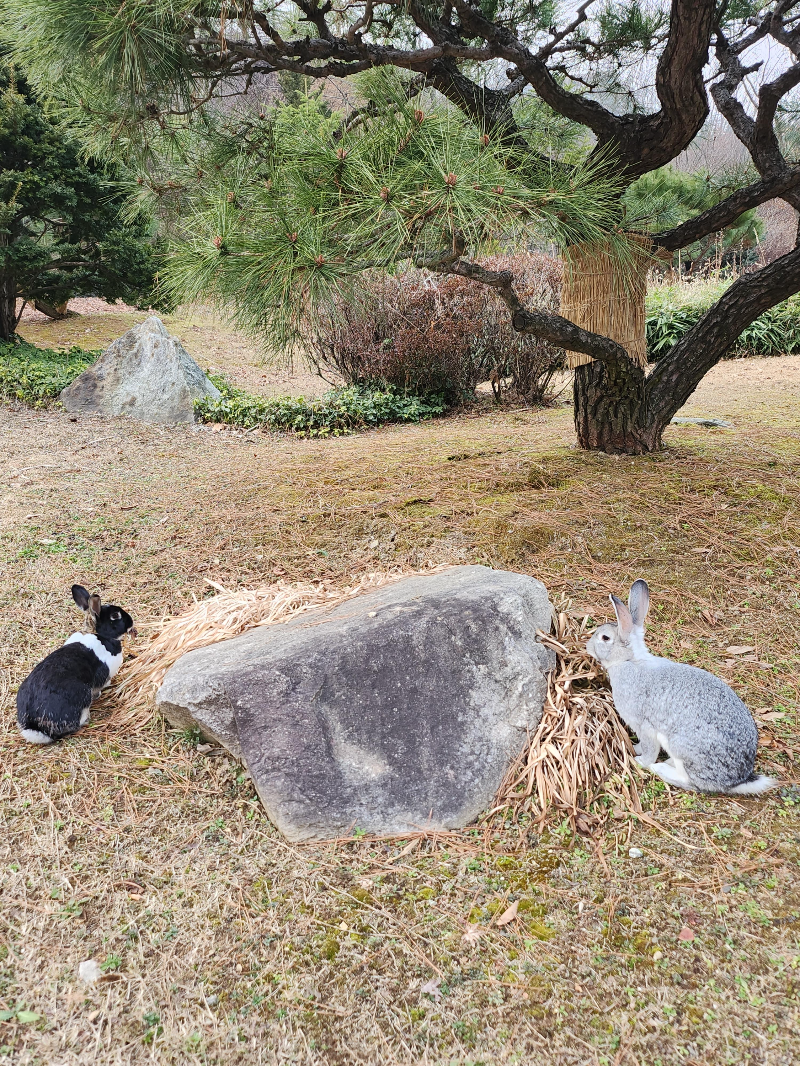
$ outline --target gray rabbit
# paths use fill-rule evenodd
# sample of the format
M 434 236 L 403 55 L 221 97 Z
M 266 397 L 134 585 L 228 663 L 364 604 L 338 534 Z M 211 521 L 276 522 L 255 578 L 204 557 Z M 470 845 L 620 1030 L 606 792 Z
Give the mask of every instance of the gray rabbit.
M 776 781 L 753 771 L 759 733 L 748 709 L 728 685 L 708 671 L 652 655 L 645 645 L 644 624 L 651 599 L 646 581 L 638 579 L 631 588 L 628 608 L 617 596 L 611 596 L 618 623 L 601 625 L 586 644 L 588 653 L 602 664 L 609 676 L 616 709 L 627 726 L 636 733 L 640 741 L 635 747 L 639 764 L 660 776 L 666 783 L 684 789 L 735 794 L 758 794 L 774 786 Z M 670 757 L 665 762 L 656 762 L 661 749 Z

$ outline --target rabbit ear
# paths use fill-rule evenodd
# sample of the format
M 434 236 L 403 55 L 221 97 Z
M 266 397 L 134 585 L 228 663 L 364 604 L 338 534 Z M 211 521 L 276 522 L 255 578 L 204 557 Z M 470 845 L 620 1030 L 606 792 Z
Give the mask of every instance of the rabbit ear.
M 89 610 L 89 605 L 90 595 L 86 589 L 80 585 L 76 584 L 71 587 L 71 593 L 74 600 L 78 607 L 85 611 Z
M 81 585 L 73 585 L 71 589 L 72 595 L 76 604 L 89 615 L 95 618 L 99 615 L 101 607 L 101 598 L 99 594 L 89 594 L 87 590 Z
M 642 626 L 648 614 L 650 603 L 650 597 L 648 585 L 643 579 L 638 579 L 633 584 L 630 591 L 628 601 L 628 607 L 632 617 L 634 626 Z
M 624 603 L 616 595 L 611 595 L 611 599 L 617 619 L 619 636 L 623 642 L 627 643 L 633 628 L 633 620 L 630 612 Z

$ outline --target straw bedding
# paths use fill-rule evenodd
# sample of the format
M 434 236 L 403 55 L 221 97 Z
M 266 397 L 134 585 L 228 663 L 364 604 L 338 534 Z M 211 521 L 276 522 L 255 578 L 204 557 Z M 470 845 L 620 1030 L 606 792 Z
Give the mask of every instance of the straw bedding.
M 228 590 L 214 582 L 207 582 L 219 591 L 217 595 L 197 603 L 181 614 L 150 626 L 140 626 L 141 630 L 155 629 L 156 633 L 144 652 L 140 654 L 116 691 L 116 703 L 126 703 L 128 708 L 118 707 L 108 721 L 116 726 L 123 724 L 142 724 L 151 714 L 150 698 L 160 686 L 167 671 L 179 658 L 190 651 L 240 635 L 253 628 L 282 623 L 308 611 L 334 607 L 357 595 L 369 592 L 413 574 L 432 573 L 444 568 L 440 566 L 421 571 L 370 572 L 348 586 L 340 587 L 324 581 L 315 583 L 287 583 L 282 581 L 255 589 Z
M 540 634 L 540 639 L 554 649 L 558 665 L 551 674 L 542 719 L 517 761 L 512 765 L 483 823 L 518 822 L 523 813 L 539 823 L 552 816 L 568 820 L 574 830 L 589 834 L 598 832 L 612 815 L 642 813 L 638 783 L 642 780 L 627 730 L 616 713 L 601 669 L 585 654 L 588 619 L 572 611 L 570 601 L 562 600 L 554 614 L 553 634 Z M 420 571 L 374 572 L 343 588 L 325 582 L 310 584 L 280 582 L 267 587 L 230 591 L 218 586 L 218 594 L 153 627 L 158 631 L 110 699 L 108 726 L 143 724 L 152 714 L 152 697 L 170 666 L 186 652 L 238 635 L 256 626 L 279 624 L 305 612 L 330 607 Z M 423 572 L 430 573 L 446 567 L 436 567 Z
M 555 650 L 557 666 L 550 676 L 541 721 L 525 750 L 509 770 L 486 820 L 501 818 L 517 823 L 524 812 L 540 823 L 552 815 L 567 819 L 574 831 L 589 834 L 603 830 L 610 817 L 630 814 L 643 815 L 639 785 L 643 779 L 628 731 L 614 709 L 611 693 L 601 667 L 584 651 L 589 635 L 588 618 L 572 611 L 570 601 L 563 601 L 554 615 L 554 634 L 540 634 L 540 640 Z

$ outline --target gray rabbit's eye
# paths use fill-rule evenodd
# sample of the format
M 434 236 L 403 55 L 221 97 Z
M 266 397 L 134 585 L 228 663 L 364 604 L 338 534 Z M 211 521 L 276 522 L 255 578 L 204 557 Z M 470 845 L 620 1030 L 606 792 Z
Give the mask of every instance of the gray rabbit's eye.
M 603 641 L 607 642 L 610 640 L 610 636 L 606 634 L 603 634 L 601 638 Z

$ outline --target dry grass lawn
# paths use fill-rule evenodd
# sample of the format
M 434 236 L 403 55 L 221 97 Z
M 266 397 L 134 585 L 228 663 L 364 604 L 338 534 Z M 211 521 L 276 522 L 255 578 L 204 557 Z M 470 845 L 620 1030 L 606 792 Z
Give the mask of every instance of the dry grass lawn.
M 763 733 L 759 768 L 795 780 L 800 740 L 798 717 L 800 357 L 722 364 L 701 387 L 686 412 L 730 418 L 732 431 L 672 427 L 664 454 L 631 460 L 575 452 L 569 410 L 495 410 L 322 442 L 194 428 L 159 429 L 124 421 L 75 423 L 58 410 L 0 409 L 0 820 L 0 1064 L 275 1064 L 528 1063 L 611 1066 L 795 1064 L 800 1056 L 800 792 L 791 785 L 757 800 L 696 796 L 649 785 L 647 807 L 660 828 L 621 819 L 599 840 L 572 837 L 565 827 L 477 829 L 417 841 L 348 841 L 313 847 L 288 845 L 272 830 L 240 768 L 224 757 L 198 753 L 192 739 L 169 732 L 160 720 L 122 734 L 106 725 L 107 707 L 82 735 L 43 751 L 22 745 L 14 725 L 14 691 L 31 665 L 75 627 L 67 589 L 76 580 L 100 589 L 135 614 L 142 648 L 161 617 L 213 592 L 208 580 L 230 587 L 326 577 L 344 583 L 370 570 L 470 560 L 532 573 L 598 620 L 608 618 L 607 595 L 643 575 L 653 589 L 652 648 L 710 668 L 729 680 L 755 711 Z M 193 350 L 247 377 L 261 371 L 237 338 L 202 319 Z M 85 347 L 100 346 L 123 327 L 101 317 L 25 327 L 30 340 L 53 343 L 48 331 L 84 328 Z M 78 977 L 80 962 L 97 959 L 105 977 L 88 987 Z M 514 900 L 519 914 L 505 925 L 496 921 Z

